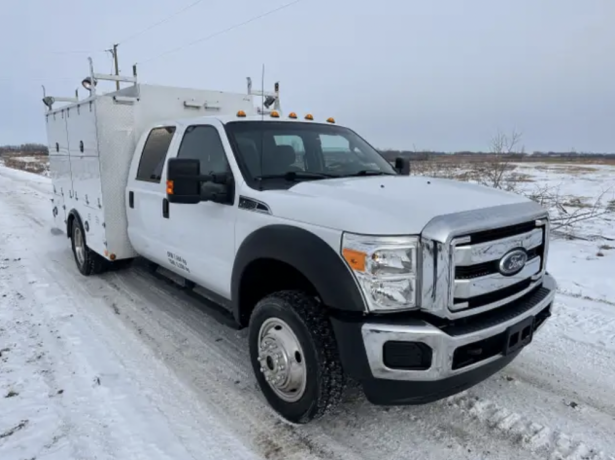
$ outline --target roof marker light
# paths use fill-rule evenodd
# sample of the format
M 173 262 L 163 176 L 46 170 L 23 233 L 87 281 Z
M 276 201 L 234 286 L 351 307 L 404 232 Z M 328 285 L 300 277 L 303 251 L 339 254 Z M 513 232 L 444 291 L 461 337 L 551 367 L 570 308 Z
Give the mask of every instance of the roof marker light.
M 326 121 L 329 123 L 335 124 L 333 123 L 335 123 L 335 119 L 333 117 L 329 117 Z
M 297 119 L 297 116 L 295 112 L 291 112 L 288 117 L 292 119 Z
M 314 120 L 314 118 L 312 114 L 307 114 L 305 117 L 306 120 Z
M 237 117 L 246 117 L 246 113 L 242 110 L 239 110 L 237 113 Z

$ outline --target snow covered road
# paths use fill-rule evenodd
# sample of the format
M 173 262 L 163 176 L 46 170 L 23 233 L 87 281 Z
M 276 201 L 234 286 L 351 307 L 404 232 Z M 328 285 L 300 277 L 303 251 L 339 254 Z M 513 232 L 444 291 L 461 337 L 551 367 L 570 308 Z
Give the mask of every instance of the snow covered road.
M 426 406 L 387 408 L 371 406 L 358 391 L 351 391 L 338 412 L 321 421 L 300 428 L 282 422 L 271 412 L 257 388 L 248 362 L 246 332 L 233 330 L 215 319 L 215 314 L 192 297 L 152 275 L 142 263 L 124 271 L 86 278 L 78 274 L 65 236 L 51 234 L 50 181 L 44 178 L 0 167 L 0 460 L 56 459 L 326 459 L 615 459 L 615 285 L 606 278 L 615 274 L 615 248 L 596 258 L 598 243 L 557 241 L 552 244 L 550 269 L 563 282 L 553 318 L 515 362 L 498 375 L 460 395 Z M 587 273 L 601 273 L 602 279 L 592 282 Z

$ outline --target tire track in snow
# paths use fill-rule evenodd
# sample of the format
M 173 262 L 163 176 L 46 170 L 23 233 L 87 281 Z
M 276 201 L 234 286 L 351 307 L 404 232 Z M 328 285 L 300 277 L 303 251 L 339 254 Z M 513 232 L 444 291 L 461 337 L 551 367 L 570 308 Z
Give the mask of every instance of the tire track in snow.
M 615 306 L 615 301 L 611 301 L 607 300 L 584 295 L 566 290 L 558 289 L 558 294 L 569 297 L 574 298 L 587 300 L 612 306 Z
M 615 450 L 615 440 L 612 435 L 615 431 L 615 355 L 605 339 L 612 334 L 612 330 L 605 326 L 611 324 L 611 328 L 615 328 L 612 322 L 615 311 L 602 304 L 557 296 L 552 319 L 536 336 L 534 345 L 523 351 L 517 359 L 496 378 L 468 390 L 468 394 L 481 400 L 492 400 L 502 407 L 511 408 L 523 415 L 525 419 L 546 427 L 555 432 L 566 433 L 597 451 L 601 450 L 612 455 Z M 585 320 L 586 316 L 593 317 L 595 322 Z
M 542 433 L 550 432 L 555 434 L 541 444 L 537 445 L 535 435 L 530 441 L 521 446 L 533 453 L 541 455 L 549 445 L 549 441 L 555 443 L 552 454 L 555 458 L 564 451 L 555 448 L 568 443 L 576 443 L 578 456 L 569 453 L 561 458 L 580 459 L 587 453 L 591 453 L 592 449 L 581 442 L 571 441 L 569 436 L 524 418 L 527 427 L 532 428 L 540 427 Z M 389 451 L 394 459 L 396 453 L 405 455 L 409 451 L 407 442 L 404 446 L 403 436 L 394 420 L 390 420 L 381 425 L 388 427 L 385 434 L 379 429 L 374 429 L 375 437 L 365 433 L 363 437 L 372 445 L 379 445 L 379 455 Z M 455 420 L 449 420 L 441 414 L 417 415 L 407 414 L 411 411 L 424 412 L 424 409 L 396 408 L 395 412 L 404 420 L 410 421 L 416 426 L 426 427 L 422 431 L 429 429 L 441 435 L 443 439 L 451 438 L 450 432 L 446 432 L 441 428 L 454 426 Z M 192 299 L 188 300 L 182 300 L 180 295 L 175 295 L 173 288 L 165 289 L 159 286 L 154 293 L 159 301 L 171 306 L 176 311 L 186 309 L 186 316 L 181 320 L 186 324 L 199 324 L 205 321 L 198 321 L 190 314 L 190 310 L 197 311 L 193 305 L 189 305 Z M 358 431 L 365 432 L 365 416 L 382 420 L 383 409 L 379 408 L 357 407 L 351 404 L 342 409 L 337 416 L 344 415 L 340 418 L 346 423 L 354 419 Z M 233 365 L 239 368 L 244 368 L 244 375 L 249 375 L 251 380 L 251 370 L 246 368 L 246 364 L 242 363 L 242 359 L 247 359 L 244 353 L 237 355 L 236 351 L 240 350 L 243 346 L 226 347 L 226 343 L 211 346 L 217 350 L 225 356 L 218 355 L 216 361 L 220 359 L 227 365 Z M 479 423 L 478 429 L 485 433 L 485 436 L 490 436 L 492 430 L 497 428 L 504 436 L 513 448 L 518 445 L 515 441 L 508 438 L 511 433 L 500 429 L 507 424 L 494 425 L 492 418 L 485 418 L 477 417 L 476 419 Z M 128 279 L 142 285 L 141 289 L 146 289 L 155 278 L 144 272 L 125 273 L 113 275 L 121 278 Z M 205 335 L 216 334 L 220 335 L 219 325 L 208 323 L 211 328 L 206 331 L 197 329 L 195 338 L 204 337 Z M 233 340 L 243 340 L 242 334 L 235 331 L 227 330 L 226 341 L 233 343 Z M 262 399 L 253 383 L 250 387 L 250 398 Z M 465 414 L 469 411 L 467 405 L 454 403 L 454 407 Z M 134 291 L 121 291 L 127 296 L 135 300 Z M 493 407 L 497 407 L 494 403 L 487 401 L 481 403 Z M 370 457 L 365 450 L 361 450 L 365 459 Z M 521 419 L 521 415 L 513 414 L 512 419 Z M 502 411 L 506 412 L 508 410 L 500 407 L 496 417 Z M 593 457 L 586 457 L 595 460 L 608 457 Z M 172 333 L 170 338 L 177 337 L 178 333 Z M 457 434 L 464 432 L 457 427 Z M 435 404 L 434 406 L 443 409 L 442 405 Z M 519 429 L 519 423 L 511 425 Z M 351 426 L 345 426 L 346 429 L 355 427 Z M 230 349 L 236 350 L 231 354 Z M 366 410 L 372 414 L 365 414 Z M 420 450 L 420 445 L 415 447 Z M 324 425 L 330 425 L 329 421 Z M 136 279 L 132 279 L 134 274 Z M 232 379 L 232 374 L 228 377 Z M 363 399 L 359 396 L 359 400 Z M 463 437 L 462 433 L 459 437 Z M 467 433 L 466 437 L 470 437 Z
M 573 439 L 570 435 L 561 432 L 552 428 L 535 422 L 518 413 L 501 406 L 493 401 L 485 400 L 478 397 L 471 397 L 466 394 L 459 394 L 448 399 L 451 403 L 462 410 L 467 416 L 478 420 L 492 429 L 505 435 L 511 442 L 519 444 L 523 448 L 543 458 L 558 460 L 614 460 L 614 457 L 590 447 L 585 442 Z
M 523 352 L 519 359 L 510 368 L 513 375 L 540 388 L 562 396 L 565 400 L 578 402 L 610 417 L 611 422 L 615 421 L 615 348 L 611 347 L 610 339 L 615 331 L 615 310 L 611 311 L 604 305 L 581 299 L 565 298 L 557 298 L 552 319 L 537 336 L 535 346 Z M 595 323 L 586 318 L 591 317 Z
M 606 348 L 615 352 L 615 302 L 590 297 L 584 295 L 562 292 L 561 295 L 565 297 L 559 301 L 562 312 L 561 324 L 565 327 L 567 336 L 576 341 L 592 345 L 596 345 L 600 348 Z M 587 307 L 591 307 L 591 313 L 589 312 Z
M 164 363 L 181 375 L 195 388 L 199 390 L 199 399 L 206 401 L 210 411 L 214 409 L 221 418 L 233 423 L 237 432 L 248 438 L 254 447 L 266 458 L 273 460 L 323 458 L 335 460 L 355 458 L 354 454 L 349 454 L 345 446 L 337 446 L 329 438 L 325 444 L 300 433 L 297 427 L 281 422 L 261 397 L 251 376 L 251 370 L 246 365 L 248 355 L 233 353 L 234 347 L 224 346 L 226 341 L 237 344 L 239 333 L 223 326 L 212 320 L 203 321 L 203 315 L 194 306 L 179 302 L 167 291 L 160 288 L 152 289 L 153 278 L 145 281 L 138 276 L 133 277 L 128 269 L 122 275 L 110 273 L 98 278 L 79 278 L 80 283 L 74 284 L 75 280 L 68 280 L 66 288 L 70 291 L 79 290 L 104 302 L 114 302 L 120 312 L 116 317 L 128 323 Z M 70 258 L 59 254 L 61 271 L 76 271 Z M 142 290 L 135 291 L 131 283 L 143 284 Z M 111 316 L 110 309 L 104 309 L 102 314 Z M 164 305 L 159 310 L 156 305 Z
M 30 415 L 33 420 L 23 436 L 33 437 L 33 430 L 39 436 L 47 436 L 47 441 L 41 450 L 35 452 L 37 456 L 58 454 L 65 458 L 83 458 L 90 451 L 94 451 L 103 458 L 111 458 L 120 454 L 125 443 L 117 438 L 115 447 L 109 444 L 113 437 L 107 426 L 98 421 L 112 418 L 106 406 L 88 405 L 80 406 L 79 423 L 75 423 L 70 413 L 88 395 L 82 391 L 90 385 L 83 383 L 84 374 L 88 375 L 89 368 L 81 355 L 71 355 L 70 348 L 75 343 L 67 343 L 64 338 L 71 335 L 63 326 L 65 315 L 51 312 L 43 306 L 45 301 L 62 301 L 63 295 L 54 283 L 46 283 L 44 277 L 34 275 L 29 268 L 33 266 L 31 248 L 35 258 L 38 254 L 30 247 L 23 247 L 23 243 L 9 245 L 10 238 L 5 238 L 2 245 L 2 254 L 11 256 L 12 260 L 21 262 L 12 265 L 3 278 L 3 292 L 9 292 L 5 305 L 12 310 L 13 320 L 23 333 L 18 342 L 19 346 L 31 348 L 33 354 L 19 372 L 26 376 L 24 384 L 32 392 L 32 387 L 48 394 L 50 399 L 42 403 L 40 396 L 29 395 L 33 399 L 27 403 L 33 407 L 44 404 L 37 412 Z M 25 222 L 23 214 L 12 220 L 11 227 L 3 227 L 10 237 L 15 233 L 21 237 L 31 230 L 31 225 Z M 78 376 L 66 376 L 74 369 Z M 32 372 L 24 372 L 27 366 L 33 367 Z M 89 436 L 92 431 L 98 432 L 98 436 Z M 37 318 L 38 322 L 34 324 L 31 318 Z M 48 432 L 51 426 L 54 432 Z M 67 439 L 69 431 L 72 435 Z
M 224 456 L 234 452 L 238 458 L 257 458 L 247 455 L 241 444 L 233 445 L 233 439 L 227 435 L 223 417 L 213 417 L 207 406 L 192 400 L 183 386 L 177 384 L 173 375 L 167 371 L 162 371 L 160 364 L 152 360 L 151 353 L 134 346 L 139 342 L 121 327 L 109 328 L 104 317 L 95 313 L 105 303 L 95 298 L 85 302 L 79 301 L 72 277 L 57 276 L 58 272 L 43 264 L 39 274 L 46 270 L 48 279 L 53 275 L 57 287 L 68 294 L 68 302 L 76 307 L 75 318 L 71 323 L 81 323 L 77 330 L 81 333 L 86 330 L 99 337 L 95 343 L 97 351 L 92 355 L 77 358 L 82 364 L 78 367 L 81 371 L 89 369 L 88 374 L 94 383 L 100 398 L 92 409 L 106 408 L 101 413 L 90 418 L 110 425 L 143 427 L 157 434 L 168 447 L 152 443 L 151 434 L 138 432 L 130 436 L 130 442 L 117 438 L 123 434 L 113 429 L 104 437 L 109 439 L 108 444 L 116 450 L 114 457 L 131 458 L 158 457 L 169 454 L 173 457 L 184 458 L 190 452 L 190 458 L 202 458 L 197 452 L 208 445 L 215 435 L 220 445 L 204 458 L 215 458 L 215 451 Z M 99 363 L 89 361 L 92 356 L 99 356 L 103 361 Z M 131 405 L 117 404 L 124 398 L 131 399 Z M 185 445 L 177 444 L 175 439 L 185 439 Z M 199 447 L 199 439 L 210 440 Z M 115 315 L 111 311 L 101 310 L 103 314 Z M 143 422 L 146 417 L 152 417 L 151 421 Z M 163 414 L 162 419 L 153 414 Z M 91 311 L 79 311 L 79 307 Z M 88 347 L 93 347 L 92 343 L 88 341 Z
M 45 326 L 60 333 L 43 341 L 50 358 L 49 378 L 61 379 L 64 388 L 61 419 L 70 433 L 72 455 L 63 450 L 60 458 L 90 458 L 95 454 L 100 458 L 152 459 L 167 458 L 257 458 L 225 431 L 223 417 L 213 419 L 201 402 L 188 399 L 190 394 L 164 366 L 151 361 L 151 353 L 144 347 L 135 347 L 136 339 L 117 323 L 110 329 L 102 316 L 93 314 L 104 303 L 94 298 L 80 297 L 81 290 L 75 290 L 73 284 L 78 284 L 77 277 L 60 269 L 51 262 L 46 251 L 58 243 L 52 236 L 44 235 L 27 223 L 21 211 L 29 206 L 17 206 L 13 199 L 8 203 L 0 198 L 0 213 L 13 221 L 8 233 L 17 233 L 22 241 L 9 247 L 4 239 L 1 253 L 21 256 L 23 272 L 3 273 L 9 285 L 19 288 L 20 293 Z M 91 381 L 97 373 L 97 383 L 89 390 Z M 33 437 L 33 430 L 28 430 L 27 436 Z M 69 311 L 75 316 L 67 320 Z
M 224 412 L 235 413 L 236 430 L 249 433 L 256 446 L 267 446 L 266 452 L 273 458 L 304 458 L 307 453 L 320 452 L 318 458 L 361 458 L 380 459 L 384 454 L 391 458 L 405 458 L 412 452 L 429 452 L 429 458 L 475 458 L 476 446 L 491 445 L 491 452 L 508 452 L 508 447 L 491 438 L 491 432 L 483 433 L 480 425 L 458 428 L 454 414 L 442 415 L 450 409 L 439 405 L 420 408 L 381 408 L 371 405 L 361 396 L 343 405 L 338 412 L 322 422 L 304 427 L 295 427 L 281 422 L 266 403 L 256 385 L 248 362 L 244 331 L 235 331 L 220 325 L 200 309 L 196 301 L 164 283 L 152 289 L 156 278 L 137 269 L 85 280 L 83 285 L 90 295 L 116 302 L 120 311 L 120 317 L 144 331 L 141 335 L 164 361 L 179 374 L 188 378 L 203 398 Z M 70 255 L 63 251 L 63 270 L 76 272 Z M 233 385 L 238 372 L 246 376 L 247 383 L 241 379 L 241 385 Z M 119 283 L 114 288 L 114 294 L 109 294 L 109 280 L 112 284 Z M 131 300 L 123 304 L 114 298 L 118 297 Z M 498 458 L 518 458 L 511 453 Z M 233 347 L 227 347 L 226 341 L 237 344 Z

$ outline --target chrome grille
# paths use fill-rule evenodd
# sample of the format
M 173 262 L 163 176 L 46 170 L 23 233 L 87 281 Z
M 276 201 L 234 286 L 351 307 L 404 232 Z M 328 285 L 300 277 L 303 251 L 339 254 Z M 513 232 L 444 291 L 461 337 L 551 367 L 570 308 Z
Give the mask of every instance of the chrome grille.
M 449 298 L 449 310 L 463 316 L 477 313 L 501 306 L 522 296 L 538 286 L 544 273 L 547 248 L 548 224 L 547 220 L 533 220 L 511 226 L 472 233 L 455 238 L 451 243 L 451 277 L 453 281 Z M 527 260 L 520 272 L 511 276 L 505 276 L 498 270 L 501 258 L 514 249 L 523 249 L 527 255 Z
M 548 237 L 549 233 L 548 214 L 538 203 L 531 201 L 518 202 L 434 217 L 426 226 L 421 234 L 419 298 L 422 310 L 433 315 L 452 320 L 477 314 L 509 304 L 540 285 L 545 271 L 544 266 L 548 256 Z M 529 268 L 523 274 L 527 279 L 520 279 L 521 274 L 516 274 L 518 283 L 509 284 L 508 277 L 500 276 L 498 267 L 499 259 L 516 246 L 522 246 L 527 252 Z M 537 261 L 540 265 L 540 271 L 532 276 L 529 271 Z

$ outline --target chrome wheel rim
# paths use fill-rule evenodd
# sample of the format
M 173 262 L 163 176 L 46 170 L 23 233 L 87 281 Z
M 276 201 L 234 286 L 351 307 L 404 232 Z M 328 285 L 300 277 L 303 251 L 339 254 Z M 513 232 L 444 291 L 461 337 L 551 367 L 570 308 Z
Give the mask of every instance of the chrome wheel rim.
M 297 337 L 289 325 L 279 318 L 269 318 L 264 322 L 259 331 L 258 340 L 259 349 L 257 358 L 260 365 L 260 371 L 269 385 L 278 397 L 288 402 L 296 402 L 304 395 L 306 387 L 306 369 L 304 352 Z
M 85 244 L 82 231 L 79 227 L 76 227 L 74 231 L 74 242 L 75 254 L 78 262 L 81 267 L 85 263 Z

